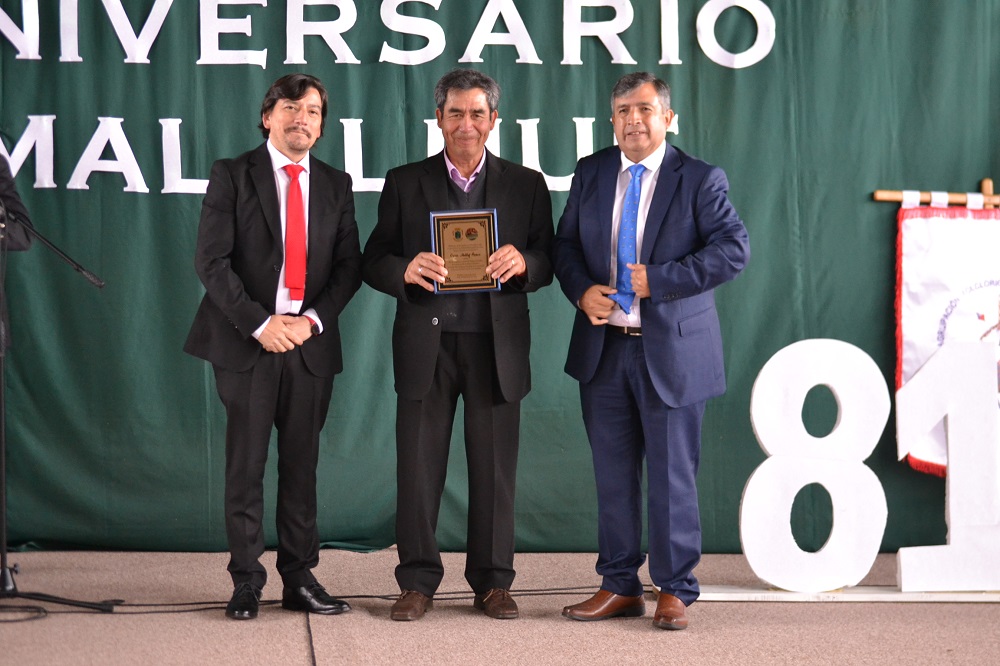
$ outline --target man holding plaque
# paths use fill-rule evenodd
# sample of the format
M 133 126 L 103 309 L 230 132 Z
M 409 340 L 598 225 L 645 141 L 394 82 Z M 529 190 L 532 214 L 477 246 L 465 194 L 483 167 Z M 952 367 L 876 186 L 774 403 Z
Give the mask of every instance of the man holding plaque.
M 454 70 L 440 79 L 434 91 L 437 119 L 446 149 L 433 157 L 388 171 L 380 201 L 377 224 L 364 249 L 362 273 L 365 283 L 398 299 L 392 339 L 397 410 L 397 502 L 396 535 L 399 558 L 396 577 L 402 593 L 391 609 L 392 620 L 418 620 L 431 606 L 444 572 L 435 535 L 458 397 L 464 399 L 464 427 L 469 479 L 469 505 L 466 577 L 476 596 L 474 606 L 496 620 L 517 618 L 518 608 L 508 592 L 514 578 L 514 494 L 519 432 L 520 402 L 530 389 L 528 293 L 547 285 L 553 280 L 549 252 L 553 233 L 550 198 L 542 174 L 494 156 L 484 146 L 498 116 L 499 86 L 490 77 L 472 70 Z
M 686 609 L 699 595 L 698 583 L 692 572 L 700 558 L 701 538 L 696 485 L 702 418 L 707 400 L 725 392 L 721 331 L 712 290 L 739 275 L 749 259 L 748 232 L 727 197 L 728 182 L 724 172 L 665 143 L 672 117 L 669 86 L 651 74 L 643 72 L 622 76 L 611 93 L 612 120 L 617 144 L 579 161 L 554 243 L 554 268 L 564 292 L 577 309 L 565 371 L 580 382 L 582 412 L 592 451 L 597 485 L 600 590 L 590 599 L 564 608 L 566 618 L 588 621 L 646 613 L 638 570 L 646 558 L 641 549 L 643 463 L 647 464 L 649 574 L 661 592 L 652 623 L 662 629 L 684 629 L 688 624 Z

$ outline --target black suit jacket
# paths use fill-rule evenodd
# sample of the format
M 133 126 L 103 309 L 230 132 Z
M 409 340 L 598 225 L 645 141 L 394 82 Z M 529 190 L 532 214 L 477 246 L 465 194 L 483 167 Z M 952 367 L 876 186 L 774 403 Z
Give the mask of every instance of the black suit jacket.
M 280 270 L 284 260 L 278 195 L 266 143 L 256 149 L 233 159 L 218 160 L 213 166 L 201 213 L 195 261 L 196 270 L 206 290 L 183 349 L 226 370 L 247 371 L 263 351 L 253 332 L 274 312 Z M 303 311 L 313 307 L 322 321 L 325 332 L 306 341 L 301 350 L 308 369 L 317 376 L 330 377 L 343 369 L 338 317 L 360 285 L 360 252 L 351 177 L 310 155 L 308 255 L 306 284 Z
M 22 225 L 32 226 L 26 209 L 16 190 L 14 179 L 7 160 L 0 156 L 0 202 L 7 214 L 6 221 L 0 213 L 0 222 L 6 222 L 3 231 L 4 243 L 7 250 L 20 251 L 29 249 L 32 239 Z M 0 316 L 3 329 L 0 336 L 0 342 L 6 350 L 10 345 L 10 330 L 8 313 L 4 296 L 3 301 L 3 308 Z M 4 286 L 1 279 L 0 286 Z
M 379 204 L 378 222 L 366 244 L 363 261 L 363 279 L 368 285 L 398 299 L 392 338 L 396 393 L 407 399 L 420 400 L 431 386 L 439 347 L 444 296 L 431 293 L 418 286 L 405 284 L 403 275 L 411 259 L 421 251 L 431 251 L 430 211 L 449 209 L 447 172 L 443 152 L 424 160 L 389 170 Z M 553 233 L 550 196 L 541 173 L 496 157 L 487 151 L 485 205 L 498 211 L 499 245 L 512 244 L 523 254 L 527 268 L 526 278 L 507 281 L 500 291 L 489 293 L 491 307 L 497 375 L 504 398 L 510 402 L 518 401 L 528 393 L 531 385 L 529 360 L 530 334 L 527 294 L 551 283 L 552 269 L 549 254 Z
M 29 249 L 31 242 L 31 237 L 15 220 L 26 225 L 31 225 L 29 214 L 17 192 L 14 179 L 6 158 L 0 157 L 0 201 L 7 212 L 7 219 L 4 234 L 8 250 L 17 251 Z

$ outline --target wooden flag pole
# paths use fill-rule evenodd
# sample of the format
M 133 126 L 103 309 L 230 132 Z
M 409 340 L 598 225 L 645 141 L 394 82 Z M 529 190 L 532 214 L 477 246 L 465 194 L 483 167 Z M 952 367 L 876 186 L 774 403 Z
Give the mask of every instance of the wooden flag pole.
M 993 179 L 986 178 L 981 181 L 981 192 L 984 196 L 984 208 L 991 209 L 1000 205 L 1000 195 L 995 195 L 993 188 Z M 873 195 L 874 200 L 889 202 L 903 202 L 903 191 L 895 190 L 876 190 Z M 967 204 L 967 193 L 947 193 L 948 205 L 963 206 Z M 919 203 L 924 204 L 931 203 L 932 192 L 922 191 L 919 194 Z

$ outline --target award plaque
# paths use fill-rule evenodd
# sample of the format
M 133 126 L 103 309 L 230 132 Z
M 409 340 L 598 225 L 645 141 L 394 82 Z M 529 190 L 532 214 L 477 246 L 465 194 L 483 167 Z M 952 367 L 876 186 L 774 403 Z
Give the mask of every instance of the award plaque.
M 500 281 L 490 276 L 487 270 L 489 258 L 498 248 L 497 214 L 495 209 L 477 210 L 434 211 L 430 212 L 432 251 L 443 258 L 448 272 L 444 283 L 435 282 L 436 293 L 500 290 Z

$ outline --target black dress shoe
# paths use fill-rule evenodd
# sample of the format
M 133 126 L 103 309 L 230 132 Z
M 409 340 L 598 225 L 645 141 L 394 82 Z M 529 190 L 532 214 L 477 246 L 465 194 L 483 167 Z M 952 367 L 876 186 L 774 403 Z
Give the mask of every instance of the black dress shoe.
M 228 618 L 242 620 L 255 619 L 258 615 L 259 605 L 259 601 L 261 594 L 261 590 L 250 583 L 246 582 L 236 585 L 231 599 L 227 605 L 225 613 Z
M 321 584 L 316 581 L 304 586 L 294 588 L 288 587 L 283 588 L 282 605 L 283 609 L 309 612 L 318 614 L 333 615 L 350 611 L 352 607 L 345 601 L 337 599 L 329 595 Z

